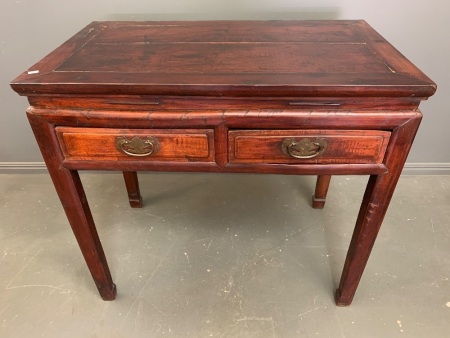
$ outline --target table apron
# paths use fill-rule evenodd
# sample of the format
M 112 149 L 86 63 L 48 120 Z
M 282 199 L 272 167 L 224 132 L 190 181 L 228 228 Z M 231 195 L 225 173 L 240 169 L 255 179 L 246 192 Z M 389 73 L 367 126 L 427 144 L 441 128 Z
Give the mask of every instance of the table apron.
M 212 128 L 223 125 L 230 129 L 239 128 L 266 129 L 291 129 L 295 128 L 312 129 L 359 129 L 392 130 L 414 118 L 422 115 L 419 110 L 409 111 L 375 111 L 371 112 L 347 111 L 331 111 L 327 112 L 298 110 L 263 110 L 259 111 L 245 110 L 199 111 L 146 111 L 138 112 L 65 110 L 44 109 L 31 107 L 27 109 L 28 114 L 35 115 L 56 126 L 84 127 L 123 128 Z

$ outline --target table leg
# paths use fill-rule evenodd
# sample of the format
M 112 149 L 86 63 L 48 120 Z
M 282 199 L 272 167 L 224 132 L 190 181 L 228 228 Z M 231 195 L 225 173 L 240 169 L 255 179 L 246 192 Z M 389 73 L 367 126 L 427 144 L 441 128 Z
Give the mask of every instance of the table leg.
M 316 209 L 323 209 L 325 204 L 327 194 L 331 178 L 331 175 L 319 175 L 316 182 L 315 193 L 312 197 L 312 207 Z
M 53 127 L 48 123 L 37 116 L 28 113 L 28 118 L 47 166 L 49 172 L 66 214 L 88 267 L 100 294 L 104 300 L 114 300 L 116 296 L 116 287 L 112 280 L 105 256 L 90 210 L 79 176 L 77 171 L 65 169 L 62 165 L 63 159 Z
M 142 198 L 140 193 L 138 177 L 136 172 L 134 171 L 124 171 L 123 174 L 128 195 L 130 206 L 133 208 L 141 208 L 143 204 L 142 202 Z
M 346 306 L 350 305 L 352 301 L 375 241 L 396 186 L 421 119 L 421 115 L 419 112 L 417 117 L 413 118 L 406 123 L 398 127 L 392 132 L 389 146 L 384 161 L 389 173 L 378 175 L 374 175 L 370 176 L 356 223 L 344 266 L 339 286 L 335 294 L 335 300 L 337 305 L 342 306 Z

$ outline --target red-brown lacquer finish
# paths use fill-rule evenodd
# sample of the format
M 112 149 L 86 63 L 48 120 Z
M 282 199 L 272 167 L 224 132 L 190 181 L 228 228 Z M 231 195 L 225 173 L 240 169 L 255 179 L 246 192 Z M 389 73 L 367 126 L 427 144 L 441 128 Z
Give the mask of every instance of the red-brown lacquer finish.
M 29 99 L 28 117 L 52 179 L 92 276 L 103 299 L 114 300 L 116 292 L 77 170 L 101 169 L 122 171 L 130 205 L 137 208 L 143 206 L 136 170 L 235 173 L 318 175 L 313 201 L 313 208 L 323 208 L 332 175 L 370 175 L 335 300 L 338 305 L 350 305 L 354 295 L 422 117 L 418 105 L 436 91 L 435 84 L 363 21 L 206 21 L 202 22 L 93 22 L 50 54 L 16 78 L 11 84 L 12 88 Z

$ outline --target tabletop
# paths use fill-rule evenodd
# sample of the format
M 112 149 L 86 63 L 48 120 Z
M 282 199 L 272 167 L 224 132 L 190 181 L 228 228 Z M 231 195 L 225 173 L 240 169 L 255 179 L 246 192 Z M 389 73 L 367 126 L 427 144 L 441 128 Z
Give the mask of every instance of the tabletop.
M 13 89 L 23 95 L 42 94 L 110 94 L 189 95 L 224 96 L 274 96 L 368 96 L 428 97 L 434 93 L 436 86 L 431 80 L 412 64 L 364 21 L 211 21 L 187 22 L 93 22 L 12 82 Z

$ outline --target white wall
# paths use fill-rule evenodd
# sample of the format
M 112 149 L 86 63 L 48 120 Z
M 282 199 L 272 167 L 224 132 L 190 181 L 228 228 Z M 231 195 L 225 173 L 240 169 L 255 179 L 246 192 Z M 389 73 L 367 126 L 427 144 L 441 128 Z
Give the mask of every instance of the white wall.
M 450 94 L 450 40 L 448 34 L 450 30 L 450 2 L 442 0 L 384 0 L 372 1 L 350 0 L 312 0 L 306 1 L 284 0 L 225 0 L 221 1 L 207 0 L 83 0 L 79 1 L 57 0 L 1 0 L 0 7 L 0 168 L 2 163 L 42 161 L 24 113 L 28 101 L 13 92 L 8 85 L 11 80 L 90 22 L 96 20 L 178 20 L 251 19 L 364 19 L 438 84 L 438 91 L 429 101 L 422 104 L 424 118 L 408 162 L 428 167 L 435 163 L 450 170 L 449 134 L 446 130 L 450 120 L 447 110 L 446 96 Z

